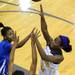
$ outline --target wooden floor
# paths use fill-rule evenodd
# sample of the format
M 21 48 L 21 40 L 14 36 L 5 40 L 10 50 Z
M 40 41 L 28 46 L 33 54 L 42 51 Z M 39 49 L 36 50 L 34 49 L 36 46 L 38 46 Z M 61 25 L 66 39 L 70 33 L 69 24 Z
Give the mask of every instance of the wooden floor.
M 64 58 L 65 58 L 63 62 L 61 63 L 59 68 L 60 74 L 61 75 L 75 75 L 75 65 L 74 67 L 75 63 L 75 26 L 72 25 L 63 21 L 59 20 L 56 19 L 51 17 L 45 16 L 48 26 L 48 30 L 49 30 L 51 36 L 54 38 L 59 35 L 62 34 L 66 35 L 71 39 L 71 43 L 73 47 L 72 52 L 67 54 L 68 53 L 63 52 L 64 54 Z M 17 13 L 13 12 L 0 12 L 0 22 L 2 22 L 6 25 L 10 26 L 15 30 L 17 31 L 17 35 L 21 36 L 20 37 L 20 40 L 22 40 L 25 36 L 29 34 L 34 27 L 38 28 L 40 31 L 40 16 L 36 14 L 24 13 L 18 12 L 20 13 L 15 12 Z M 42 2 L 35 3 L 33 1 L 33 8 L 35 8 L 39 10 L 39 7 L 40 3 L 42 3 L 44 11 L 54 15 L 59 16 L 73 22 L 75 22 L 75 0 L 42 0 Z M 14 63 L 26 69 L 29 69 L 31 62 L 31 45 L 30 40 L 29 40 L 26 45 L 22 48 L 16 50 L 15 57 L 15 61 Z M 1 3 L 0 4 L 0 10 L 20 10 L 20 8 L 16 6 L 8 5 Z M 45 39 L 44 41 L 43 37 L 42 35 L 39 39 L 43 47 L 45 47 Z M 15 3 L 18 3 L 18 0 L 4 0 L 2 1 L 7 1 Z M 39 64 L 40 58 L 38 53 L 38 64 L 37 71 L 38 73 L 39 66 L 40 62 Z M 1 39 L 2 39 L 1 35 L 0 38 Z

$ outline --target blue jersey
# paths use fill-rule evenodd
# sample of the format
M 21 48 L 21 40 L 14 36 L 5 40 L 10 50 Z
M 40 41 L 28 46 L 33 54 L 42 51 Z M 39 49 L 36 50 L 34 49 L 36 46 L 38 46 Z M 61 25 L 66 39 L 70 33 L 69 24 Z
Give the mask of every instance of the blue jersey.
M 8 40 L 4 40 L 0 42 L 0 74 L 3 75 L 8 75 L 8 65 L 10 57 L 11 46 L 12 46 L 10 42 Z

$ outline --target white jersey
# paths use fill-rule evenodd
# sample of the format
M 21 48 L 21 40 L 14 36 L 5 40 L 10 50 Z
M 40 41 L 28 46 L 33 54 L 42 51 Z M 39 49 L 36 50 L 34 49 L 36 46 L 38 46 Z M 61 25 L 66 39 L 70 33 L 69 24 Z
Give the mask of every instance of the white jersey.
M 45 61 L 41 59 L 41 63 L 42 69 L 40 67 L 39 75 L 59 75 L 58 68 L 58 64 L 56 64 L 49 62 Z M 50 48 L 48 47 L 50 46 L 46 46 L 46 48 L 44 50 L 47 56 L 48 55 L 52 55 L 51 52 Z

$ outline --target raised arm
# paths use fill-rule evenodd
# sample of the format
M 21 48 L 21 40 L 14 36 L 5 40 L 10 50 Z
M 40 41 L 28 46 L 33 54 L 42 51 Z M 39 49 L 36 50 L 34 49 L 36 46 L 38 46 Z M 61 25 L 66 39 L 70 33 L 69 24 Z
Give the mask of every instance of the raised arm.
M 47 43 L 47 44 L 51 44 L 52 40 L 53 40 L 49 34 L 47 27 L 47 24 L 44 17 L 42 5 L 40 5 L 41 15 L 40 13 L 41 19 L 41 30 L 45 39 Z
M 29 39 L 31 35 L 31 32 L 30 34 L 26 36 L 23 40 L 20 41 L 16 47 L 16 48 L 20 48 L 26 44 L 26 43 Z
M 59 55 L 55 56 L 50 55 L 46 55 L 46 54 L 41 46 L 41 45 L 38 39 L 36 39 L 36 44 L 40 55 L 43 60 L 48 61 L 55 63 L 56 62 L 57 63 L 61 63 L 62 60 L 63 62 L 63 56 Z
M 32 32 L 31 33 L 27 35 L 24 39 L 19 42 L 16 48 L 22 48 L 20 47 L 24 46 L 31 36 L 31 34 Z M 34 29 L 32 31 L 34 31 L 35 27 Z
M 30 67 L 30 71 L 29 75 L 35 75 L 36 71 L 37 63 L 37 55 L 35 43 L 34 39 L 31 37 L 31 42 L 32 54 L 32 62 Z
M 18 38 L 15 33 L 14 43 L 13 41 L 13 43 L 10 54 L 10 58 L 8 68 L 8 75 L 12 75 L 13 68 L 14 58 L 15 50 L 18 43 Z

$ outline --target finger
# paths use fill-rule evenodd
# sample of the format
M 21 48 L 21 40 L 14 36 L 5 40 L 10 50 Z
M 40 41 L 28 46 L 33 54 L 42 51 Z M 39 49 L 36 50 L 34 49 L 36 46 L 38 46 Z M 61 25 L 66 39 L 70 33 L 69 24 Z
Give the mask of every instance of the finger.
M 40 32 L 36 33 L 35 33 L 33 37 L 34 39 L 40 37 L 41 36 Z
M 36 28 L 34 27 L 32 31 L 32 34 Z
M 39 30 L 37 29 L 36 28 L 35 34 L 37 34 Z
M 15 38 L 16 36 L 16 30 L 15 32 Z
M 38 38 L 42 35 L 41 34 L 36 37 Z
M 15 33 L 16 35 L 16 30 Z
M 40 33 L 40 31 L 38 31 L 38 28 L 35 33 L 37 35 L 41 34 Z
M 19 35 L 18 37 L 15 30 L 14 40 L 20 41 L 19 40 Z
M 19 43 L 19 35 L 17 39 L 18 41 Z
M 37 28 L 34 34 L 37 34 L 38 30 Z
M 40 4 L 40 8 L 42 14 L 43 11 L 42 4 Z
M 37 28 L 36 31 L 35 30 L 33 38 L 38 38 L 39 34 L 40 36 L 40 30 L 39 32 Z
M 35 34 L 33 32 L 31 35 L 31 38 L 34 38 Z
M 31 39 L 32 40 L 34 40 L 35 35 L 34 37 L 32 34 Z
M 42 4 L 40 4 L 40 8 L 42 12 Z
M 16 35 L 16 31 L 14 31 L 13 36 L 13 40 L 15 40 Z
M 38 36 L 40 33 L 40 31 L 38 31 L 37 34 Z

